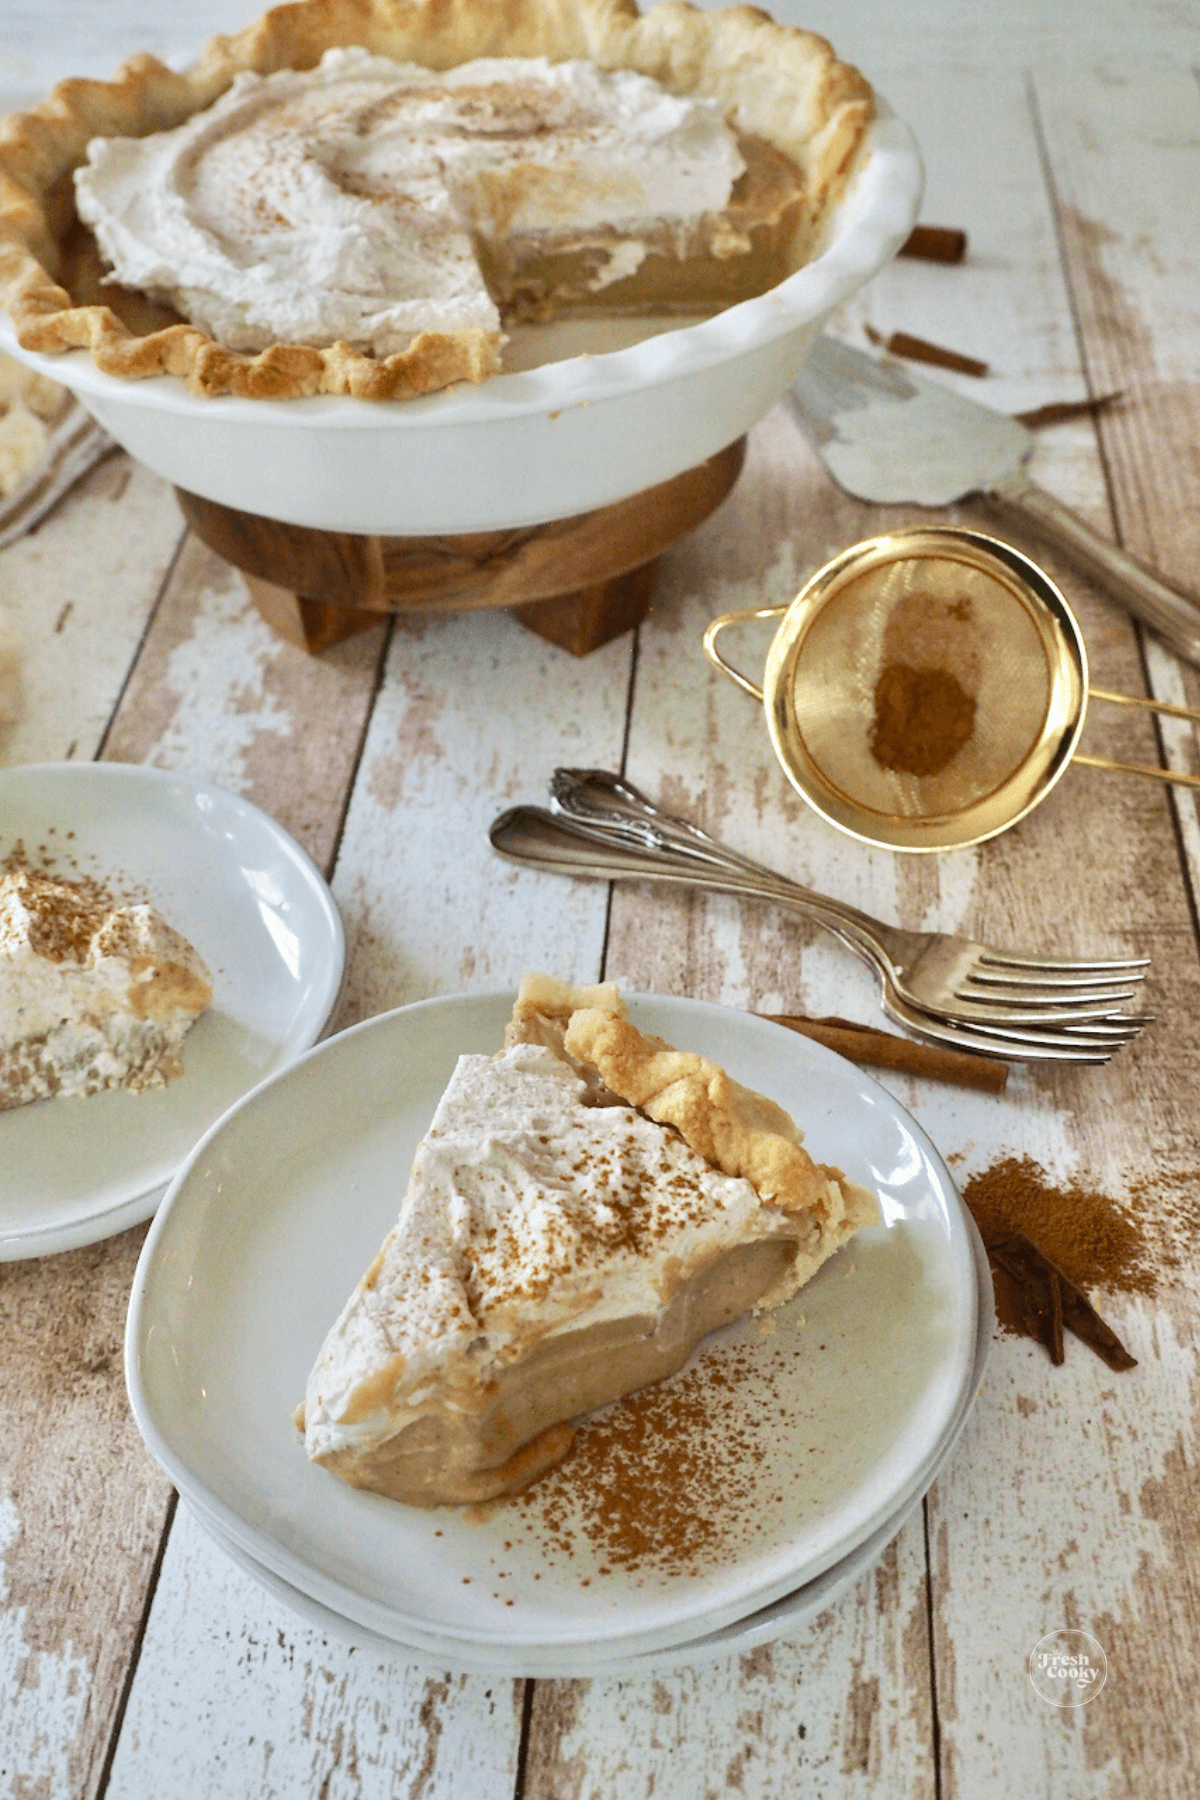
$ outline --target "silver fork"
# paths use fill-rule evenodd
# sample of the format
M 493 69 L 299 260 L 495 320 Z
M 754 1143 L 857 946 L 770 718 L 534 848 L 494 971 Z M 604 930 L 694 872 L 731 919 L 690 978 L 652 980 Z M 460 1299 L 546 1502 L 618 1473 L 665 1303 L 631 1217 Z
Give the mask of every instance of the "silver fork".
M 495 849 L 510 860 L 541 869 L 608 880 L 620 879 L 674 883 L 797 905 L 795 898 L 776 887 L 712 869 L 703 870 L 666 852 L 650 853 L 601 830 L 583 830 L 567 819 L 540 808 L 526 806 L 510 809 L 494 822 L 490 836 Z M 862 941 L 814 906 L 801 908 L 864 957 L 883 977 L 882 1003 L 889 1016 L 914 1034 L 942 1043 L 1013 1060 L 1103 1063 L 1141 1026 L 1139 1020 L 1107 1020 L 1085 1027 L 1018 1026 L 1000 1021 L 984 1027 L 953 1016 L 931 1012 L 906 1000 L 886 979 L 885 971 Z
M 1105 1037 L 1128 1038 L 1150 1021 L 1145 1016 L 1113 1015 L 1114 1005 L 1131 997 L 1149 962 L 1145 959 L 1087 962 L 1011 955 L 952 934 L 903 932 L 828 896 L 818 895 L 717 842 L 699 828 L 660 809 L 627 780 L 606 770 L 557 769 L 550 783 L 552 811 L 584 830 L 612 833 L 655 854 L 702 861 L 705 866 L 769 885 L 783 898 L 806 910 L 818 905 L 864 933 L 883 958 L 881 972 L 907 1004 L 984 1028 L 1017 1025 L 1077 1026 Z M 881 966 L 868 950 L 867 959 Z
M 558 771 L 554 784 L 554 813 L 531 807 L 512 808 L 493 823 L 490 840 L 500 854 L 527 865 L 601 878 L 667 881 L 765 898 L 796 908 L 827 928 L 871 965 L 881 980 L 883 1004 L 892 1019 L 921 1036 L 1013 1059 L 1103 1062 L 1141 1029 L 1148 1019 L 1113 1012 L 1114 1005 L 1131 994 L 1146 965 L 1144 959 L 1084 964 L 1051 959 L 1010 957 L 958 937 L 901 932 L 831 898 L 811 892 L 722 847 L 697 828 L 660 811 L 628 784 L 602 771 Z

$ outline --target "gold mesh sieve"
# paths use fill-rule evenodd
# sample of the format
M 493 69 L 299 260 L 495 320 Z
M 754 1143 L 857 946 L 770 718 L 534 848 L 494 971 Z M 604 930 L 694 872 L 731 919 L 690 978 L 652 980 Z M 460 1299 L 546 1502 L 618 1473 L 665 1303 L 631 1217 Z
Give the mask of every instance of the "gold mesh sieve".
M 976 844 L 1010 827 L 1049 794 L 1071 760 L 1195 787 L 1200 780 L 1149 766 L 1116 763 L 1076 753 L 1089 697 L 1200 720 L 1200 713 L 1088 687 L 1086 650 L 1077 621 L 1062 593 L 1035 563 L 999 540 L 949 526 L 904 529 L 854 545 L 820 570 L 788 606 L 727 613 L 710 624 L 703 640 L 709 660 L 762 704 L 777 757 L 794 787 L 819 814 L 855 837 L 901 850 L 930 851 Z M 727 662 L 717 648 L 717 638 L 728 626 L 780 616 L 760 687 Z

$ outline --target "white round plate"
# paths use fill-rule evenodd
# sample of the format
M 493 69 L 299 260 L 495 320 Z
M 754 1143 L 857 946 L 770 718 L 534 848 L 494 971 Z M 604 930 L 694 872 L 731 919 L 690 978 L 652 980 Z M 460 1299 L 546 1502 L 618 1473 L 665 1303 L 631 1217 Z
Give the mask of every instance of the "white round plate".
M 567 1653 L 552 1659 L 534 1648 L 521 1651 L 516 1663 L 476 1647 L 450 1643 L 443 1651 L 427 1644 L 413 1645 L 378 1633 L 337 1613 L 283 1579 L 236 1543 L 190 1497 L 183 1500 L 201 1530 L 242 1570 L 311 1627 L 382 1661 L 397 1663 L 419 1662 L 438 1672 L 450 1669 L 509 1678 L 622 1678 L 637 1677 L 744 1652 L 787 1635 L 830 1606 L 879 1558 L 920 1501 L 919 1495 L 847 1557 L 773 1609 L 769 1625 L 757 1616 L 664 1651 L 614 1656 L 599 1662 L 578 1663 Z
M 931 1482 L 923 1485 L 876 1531 L 825 1573 L 779 1600 L 728 1625 L 662 1651 L 584 1661 L 570 1649 L 554 1655 L 534 1647 L 523 1648 L 516 1660 L 448 1641 L 440 1650 L 432 1641 L 416 1645 L 376 1632 L 333 1610 L 285 1580 L 232 1541 L 198 1499 L 184 1492 L 183 1501 L 203 1532 L 246 1573 L 311 1627 L 380 1659 L 393 1662 L 419 1662 L 440 1670 L 448 1668 L 515 1677 L 559 1679 L 574 1676 L 633 1678 L 745 1652 L 790 1635 L 839 1600 L 843 1593 L 874 1565 L 920 1503 Z M 932 1482 L 950 1457 L 978 1395 L 990 1349 L 994 1320 L 991 1274 L 982 1242 L 969 1216 L 966 1220 L 975 1255 L 979 1300 L 975 1356 L 971 1381 L 957 1416 L 938 1451 Z
M 344 935 L 336 905 L 321 875 L 293 839 L 260 809 L 226 791 L 183 774 L 115 763 L 22 766 L 0 771 L 0 861 L 20 842 L 36 867 L 45 852 L 53 874 L 96 877 L 124 897 L 150 901 L 198 949 L 213 977 L 213 1002 L 183 1042 L 183 1074 L 162 1088 L 136 1094 L 124 1090 L 39 1102 L 0 1113 L 0 1261 L 38 1256 L 97 1241 L 150 1216 L 186 1154 L 234 1100 L 315 1043 L 338 996 L 344 963 Z
M 712 1056 L 739 1079 L 782 1102 L 805 1130 L 811 1151 L 879 1192 L 885 1220 L 830 1262 L 765 1333 L 754 1320 L 731 1327 L 711 1353 L 739 1358 L 738 1474 L 752 1483 L 749 1505 L 719 1519 L 720 1557 L 688 1574 L 606 1567 L 586 1542 L 565 1557 L 544 1546 L 551 1529 L 539 1512 L 546 1484 L 481 1516 L 461 1510 L 418 1511 L 348 1487 L 307 1461 L 290 1417 L 327 1330 L 397 1214 L 413 1152 L 459 1055 L 500 1045 L 511 994 L 428 1001 L 369 1021 L 321 1046 L 230 1111 L 181 1169 L 144 1249 L 132 1292 L 125 1353 L 131 1401 L 144 1437 L 172 1476 L 246 1552 L 327 1606 L 384 1635 L 419 1644 L 425 1635 L 501 1651 L 584 1646 L 596 1656 L 664 1648 L 762 1608 L 828 1569 L 881 1526 L 924 1477 L 972 1382 L 979 1298 L 971 1240 L 950 1176 L 922 1132 L 882 1087 L 839 1058 L 765 1020 L 690 1000 L 632 996 L 631 1015 L 642 1027 Z

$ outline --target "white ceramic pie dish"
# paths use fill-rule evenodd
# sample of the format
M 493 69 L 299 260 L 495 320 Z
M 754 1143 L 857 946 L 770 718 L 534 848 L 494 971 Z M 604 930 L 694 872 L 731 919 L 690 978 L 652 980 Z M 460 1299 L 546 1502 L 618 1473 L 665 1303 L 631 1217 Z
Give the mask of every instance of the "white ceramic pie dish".
M 323 1045 L 233 1109 L 201 1143 L 175 1181 L 143 1252 L 131 1299 L 126 1345 L 128 1391 L 144 1438 L 179 1487 L 239 1548 L 326 1607 L 379 1634 L 439 1654 L 447 1641 L 510 1659 L 532 1650 L 592 1660 L 668 1647 L 767 1606 L 844 1558 L 932 1479 L 938 1455 L 973 1385 L 980 1301 L 973 1243 L 948 1172 L 920 1130 L 883 1088 L 840 1059 L 755 1017 L 683 999 L 631 998 L 632 1017 L 646 1028 L 705 1051 L 792 1110 L 817 1156 L 836 1156 L 849 1175 L 880 1192 L 886 1223 L 862 1234 L 779 1315 L 775 1336 L 744 1320 L 724 1340 L 739 1359 L 737 1436 L 749 1421 L 763 1443 L 736 1453 L 753 1486 L 723 1527 L 720 1558 L 684 1576 L 647 1565 L 603 1575 L 604 1549 L 579 1539 L 569 1557 L 547 1548 L 539 1507 L 503 1505 L 481 1519 L 456 1508 L 424 1513 L 348 1487 L 308 1461 L 290 1417 L 325 1331 L 395 1217 L 413 1151 L 460 1052 L 497 1046 L 513 997 L 487 994 L 428 1002 L 370 1020 Z M 780 1434 L 780 1413 L 796 1424 Z
M 953 1453 L 978 1395 L 988 1360 L 994 1324 L 991 1275 L 986 1253 L 972 1220 L 965 1218 L 974 1251 L 979 1297 L 975 1358 L 971 1379 L 958 1413 L 931 1461 L 928 1476 L 880 1527 L 824 1573 L 775 1602 L 714 1631 L 698 1630 L 696 1636 L 666 1649 L 614 1655 L 598 1660 L 583 1657 L 577 1647 L 554 1652 L 528 1645 L 512 1653 L 466 1646 L 460 1641 L 428 1639 L 419 1645 L 373 1631 L 327 1606 L 284 1579 L 248 1553 L 225 1533 L 197 1496 L 183 1491 L 184 1503 L 197 1526 L 250 1577 L 309 1626 L 376 1659 L 397 1663 L 416 1662 L 433 1670 L 462 1669 L 475 1673 L 557 1679 L 578 1676 L 633 1678 L 728 1657 L 792 1635 L 830 1607 L 875 1563 L 912 1514 Z
M 615 502 L 695 466 L 741 436 L 786 391 L 827 315 L 890 260 L 915 221 L 924 179 L 919 154 L 909 129 L 878 101 L 879 115 L 869 131 L 861 169 L 834 214 L 824 253 L 770 291 L 693 325 L 683 325 L 611 353 L 578 355 L 415 400 L 376 403 L 338 395 L 278 402 L 192 396 L 176 376 L 127 381 L 100 373 L 84 349 L 50 357 L 22 350 L 9 320 L 0 314 L 0 347 L 67 386 L 120 444 L 173 484 L 212 501 L 299 525 L 344 532 L 413 535 L 504 529 L 564 518 Z

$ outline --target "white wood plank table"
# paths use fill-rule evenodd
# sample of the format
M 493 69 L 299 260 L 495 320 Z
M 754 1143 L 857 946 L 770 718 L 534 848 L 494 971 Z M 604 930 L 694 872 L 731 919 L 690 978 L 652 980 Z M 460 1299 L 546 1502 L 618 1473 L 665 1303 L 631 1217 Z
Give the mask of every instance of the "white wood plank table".
M 1104 1070 L 1019 1071 L 1002 1098 L 890 1079 L 964 1179 L 1005 1155 L 1031 1155 L 1055 1178 L 1138 1199 L 1152 1233 L 1182 1221 L 1179 1277 L 1149 1299 L 1102 1302 L 1140 1366 L 1118 1378 L 1075 1343 L 1058 1370 L 1029 1341 L 998 1338 L 976 1413 L 949 1466 L 872 1575 L 798 1636 L 743 1657 L 645 1680 L 520 1683 L 375 1663 L 308 1630 L 203 1540 L 140 1443 L 123 1392 L 120 1337 L 143 1227 L 86 1250 L 0 1269 L 0 1795 L 18 1800 L 299 1797 L 327 1800 L 700 1800 L 701 1795 L 1107 1800 L 1200 1792 L 1200 1510 L 1194 1505 L 1200 1328 L 1195 1238 L 1200 1100 L 1199 826 L 1194 797 L 1077 768 L 1019 829 L 976 851 L 907 860 L 864 849 L 808 816 L 778 772 L 757 712 L 704 664 L 700 632 L 718 610 L 784 601 L 831 552 L 910 512 L 863 507 L 834 490 L 781 408 L 756 427 L 744 476 L 725 507 L 665 559 L 653 614 L 638 633 L 577 662 L 497 614 L 387 625 L 311 660 L 270 636 L 236 575 L 188 535 L 164 484 L 118 455 L 99 467 L 39 530 L 0 556 L 0 594 L 24 646 L 24 719 L 0 738 L 3 763 L 100 757 L 187 769 L 249 796 L 291 829 L 330 876 L 349 931 L 349 979 L 336 1025 L 427 995 L 504 985 L 532 966 L 763 1010 L 878 1016 L 869 978 L 830 941 L 760 907 L 538 878 L 492 859 L 485 828 L 500 806 L 538 797 L 557 763 L 617 766 L 678 810 L 791 875 L 901 921 L 1078 953 L 1148 952 L 1155 1027 Z M 1200 107 L 1198 22 L 1071 3 L 1053 28 L 1032 1 L 964 11 L 926 2 L 902 31 L 881 7 L 827 3 L 785 14 L 827 31 L 917 128 L 929 165 L 926 219 L 967 228 L 972 252 L 961 268 L 898 263 L 838 322 L 848 335 L 902 328 L 986 359 L 993 374 L 963 387 L 1005 410 L 1122 388 L 1121 408 L 1040 435 L 1035 475 L 1099 526 L 1178 580 L 1200 588 Z M 1063 565 L 1049 562 L 1079 610 L 1099 684 L 1198 704 L 1200 682 Z M 0 79 L 12 87 L 109 64 L 74 5 L 19 13 Z M 1085 1709 L 1051 1709 L 1032 1692 L 1025 1665 L 1036 1640 L 1062 1626 L 1088 1629 L 1108 1653 L 1107 1688 Z M 1103 753 L 1197 768 L 1193 732 L 1096 709 L 1087 746 Z M 113 9 L 118 51 L 164 40 L 163 17 L 128 1 Z M 227 0 L 213 1 L 181 47 L 244 21 Z

